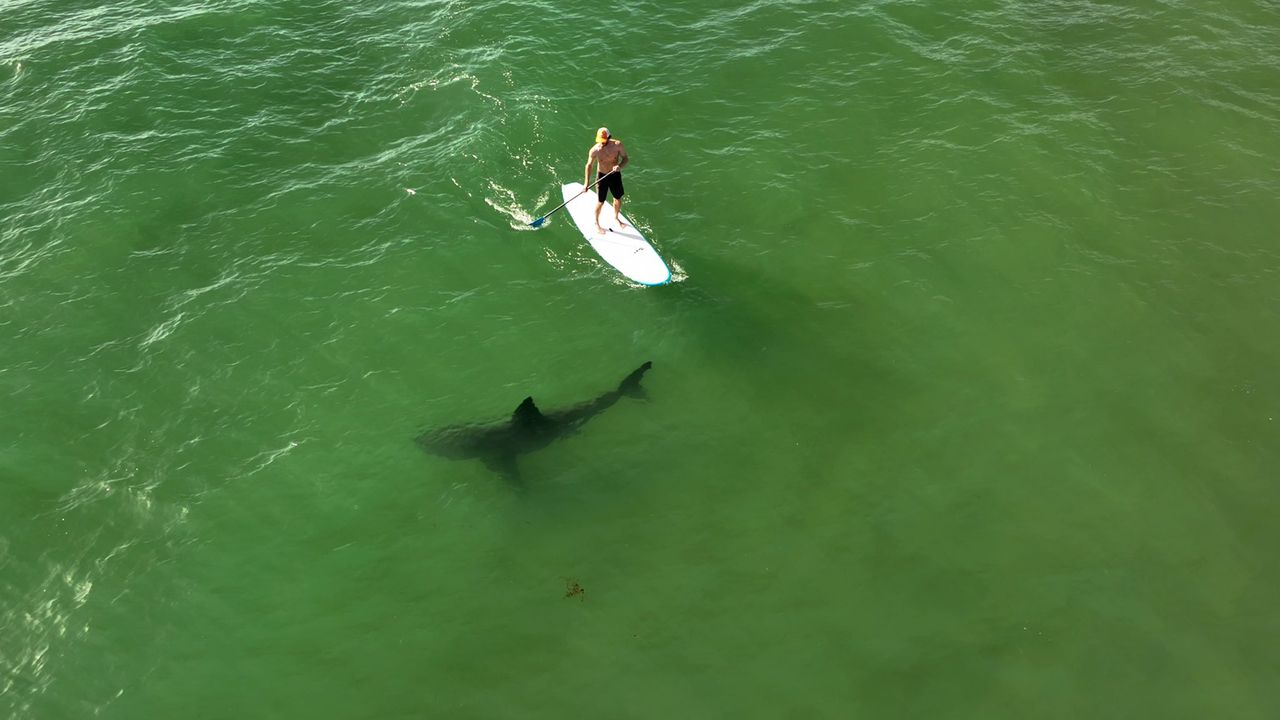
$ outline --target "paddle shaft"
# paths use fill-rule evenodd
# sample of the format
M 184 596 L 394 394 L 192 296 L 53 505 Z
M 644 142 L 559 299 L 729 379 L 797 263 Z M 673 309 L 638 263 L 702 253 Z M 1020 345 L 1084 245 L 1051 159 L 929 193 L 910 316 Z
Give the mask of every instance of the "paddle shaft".
M 578 193 L 561 204 L 545 215 L 529 224 L 535 227 L 539 227 L 544 220 L 555 212 L 564 207 L 570 202 L 589 190 L 607 177 L 618 170 L 612 170 L 598 177 L 596 181 L 585 187 Z

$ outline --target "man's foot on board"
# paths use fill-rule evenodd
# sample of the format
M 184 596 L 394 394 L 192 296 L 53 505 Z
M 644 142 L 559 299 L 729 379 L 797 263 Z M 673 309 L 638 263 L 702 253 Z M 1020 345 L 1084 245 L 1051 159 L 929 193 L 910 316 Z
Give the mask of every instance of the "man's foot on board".
M 606 233 L 606 231 L 604 228 L 597 224 L 597 226 L 596 226 L 598 234 L 602 234 L 602 235 Z
M 618 224 L 621 228 L 629 228 L 630 226 L 619 218 L 616 219 Z

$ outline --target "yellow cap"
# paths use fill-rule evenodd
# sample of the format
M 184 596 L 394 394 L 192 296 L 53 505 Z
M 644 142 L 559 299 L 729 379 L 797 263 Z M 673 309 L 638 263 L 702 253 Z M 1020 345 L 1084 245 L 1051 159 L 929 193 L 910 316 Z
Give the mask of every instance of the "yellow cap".
M 597 130 L 596 138 L 596 142 L 603 142 L 610 138 L 610 133 L 607 127 L 602 127 Z

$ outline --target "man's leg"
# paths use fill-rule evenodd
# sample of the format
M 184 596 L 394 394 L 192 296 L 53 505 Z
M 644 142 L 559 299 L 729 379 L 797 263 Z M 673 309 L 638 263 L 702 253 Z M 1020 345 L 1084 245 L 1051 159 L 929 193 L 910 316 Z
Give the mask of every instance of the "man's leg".
M 620 215 L 621 199 L 617 198 L 614 198 L 615 219 L 620 227 L 629 227 L 626 223 L 622 221 Z
M 605 230 L 601 226 L 599 222 L 599 216 L 604 203 L 601 199 L 597 204 L 595 211 L 595 222 L 597 230 L 600 234 L 604 234 Z

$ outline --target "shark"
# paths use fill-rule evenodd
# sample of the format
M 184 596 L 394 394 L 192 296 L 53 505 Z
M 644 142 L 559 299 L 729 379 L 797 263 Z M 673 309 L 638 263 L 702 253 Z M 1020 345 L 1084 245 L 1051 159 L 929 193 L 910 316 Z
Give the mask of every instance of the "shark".
M 538 408 L 532 396 L 526 397 L 515 409 L 509 419 L 482 424 L 453 425 L 427 431 L 416 438 L 417 443 L 426 453 L 450 459 L 461 460 L 478 459 L 495 472 L 517 485 L 523 484 L 517 460 L 519 456 L 537 451 L 559 440 L 577 433 L 585 423 L 612 407 L 623 397 L 645 398 L 640 382 L 653 363 L 647 360 L 623 379 L 616 387 L 594 398 L 565 409 L 545 412 Z

